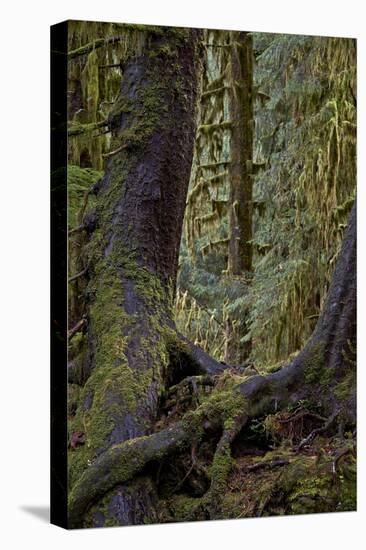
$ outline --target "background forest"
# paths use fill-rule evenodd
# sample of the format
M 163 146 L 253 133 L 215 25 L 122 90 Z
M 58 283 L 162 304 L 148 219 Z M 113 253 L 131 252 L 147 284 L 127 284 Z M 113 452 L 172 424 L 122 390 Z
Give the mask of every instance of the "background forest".
M 356 191 L 356 44 L 353 39 L 209 30 L 200 37 L 200 70 L 193 157 L 180 248 L 177 280 L 170 298 L 177 331 L 224 366 L 230 366 L 219 385 L 222 392 L 227 389 L 227 376 L 231 383 L 255 374 L 266 375 L 279 372 L 308 342 L 321 316 L 346 232 Z M 90 297 L 95 291 L 87 276 L 91 254 L 98 268 L 102 256 L 91 249 L 90 236 L 97 225 L 95 210 L 105 167 L 124 150 L 117 137 L 120 117 L 133 111 L 120 93 L 126 65 L 141 57 L 160 27 L 69 21 L 68 110 L 69 278 L 69 402 L 71 485 L 78 486 L 78 476 L 94 458 L 88 446 L 88 427 L 81 411 L 85 400 L 85 364 L 98 357 L 98 336 L 88 331 L 88 312 Z M 160 490 L 170 511 L 130 522 L 150 522 L 355 509 L 355 467 L 350 445 L 346 447 L 348 472 L 341 472 L 346 484 L 335 488 L 321 469 L 307 484 L 308 458 L 286 477 L 285 505 L 276 473 L 265 471 L 268 463 L 286 467 L 288 457 L 272 451 L 278 445 L 301 444 L 306 431 L 312 433 L 318 419 L 326 421 L 322 408 L 307 410 L 308 403 L 300 401 L 280 418 L 273 416 L 254 418 L 244 439 L 251 453 L 234 450 L 237 456 L 251 455 L 251 464 L 244 463 L 253 495 L 246 501 L 239 489 L 243 472 L 231 478 L 231 488 L 224 507 L 211 508 L 207 516 L 196 503 L 207 492 L 207 479 L 223 466 L 215 454 L 210 476 L 202 464 L 212 458 L 212 449 L 204 448 L 198 460 L 192 443 L 191 465 L 184 459 L 174 471 L 165 472 L 167 481 Z M 165 428 L 170 418 L 179 418 L 187 408 L 167 392 L 164 414 L 154 427 Z M 157 120 L 141 115 L 134 127 L 133 144 L 142 142 Z M 154 95 L 143 99 L 150 112 L 160 108 Z M 318 458 L 333 448 L 328 440 L 313 452 Z M 341 426 L 342 438 L 353 438 L 348 418 Z M 355 345 L 349 341 L 346 361 L 354 366 Z M 174 56 L 165 44 L 156 55 L 163 53 L 173 65 Z M 355 374 L 348 375 L 346 386 L 337 389 L 346 393 Z M 84 521 L 85 526 L 96 525 L 91 512 Z M 255 461 L 266 452 L 266 464 L 264 468 Z M 105 277 L 104 284 L 113 290 L 112 279 Z M 178 82 L 175 89 L 178 97 L 184 86 Z M 178 386 L 181 379 L 172 379 L 170 386 Z M 142 488 L 134 486 L 134 494 L 141 494 Z M 111 525 L 122 523 L 108 517 Z M 105 502 L 97 509 L 105 511 Z

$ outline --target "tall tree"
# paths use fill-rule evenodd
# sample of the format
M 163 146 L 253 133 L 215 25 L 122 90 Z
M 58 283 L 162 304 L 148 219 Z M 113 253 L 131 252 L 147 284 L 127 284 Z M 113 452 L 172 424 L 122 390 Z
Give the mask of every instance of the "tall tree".
M 206 271 L 216 270 L 215 274 L 222 278 L 223 296 L 208 297 L 202 301 L 211 310 L 219 309 L 224 333 L 223 359 L 233 365 L 243 363 L 250 353 L 250 340 L 242 341 L 247 331 L 243 310 L 240 316 L 227 309 L 228 302 L 232 298 L 230 288 L 242 287 L 249 282 L 252 266 L 252 160 L 253 138 L 253 102 L 252 98 L 253 58 L 252 39 L 250 33 L 208 30 L 205 34 L 206 51 L 199 121 L 186 219 L 188 248 L 193 263 L 203 264 Z M 200 304 L 199 293 L 194 291 L 192 284 L 188 289 Z M 215 255 L 225 257 L 224 263 L 210 260 Z M 221 263 L 223 274 L 219 272 Z M 216 340 L 210 334 L 209 339 Z
M 254 122 L 253 117 L 252 83 L 253 77 L 253 55 L 252 38 L 249 33 L 239 32 L 231 32 L 231 84 L 230 97 L 231 137 L 231 161 L 229 165 L 230 190 L 229 201 L 229 241 L 228 270 L 231 275 L 241 275 L 246 272 L 250 273 L 252 269 L 252 192 L 253 126 Z
M 248 283 L 252 270 L 252 175 L 253 153 L 253 82 L 253 53 L 252 38 L 249 33 L 239 32 L 231 32 L 231 90 L 230 99 L 231 135 L 231 160 L 229 166 L 230 189 L 229 194 L 229 236 L 228 259 L 228 275 L 233 276 L 246 276 Z M 226 321 L 227 327 L 227 341 L 225 359 L 230 364 L 239 364 L 247 360 L 251 350 L 251 340 L 247 340 L 242 344 L 239 336 L 243 338 L 247 332 L 247 324 L 244 318 L 240 324 L 239 335 L 233 332 L 233 320 L 229 315 Z
M 199 30 L 169 29 L 149 34 L 149 47 L 140 55 L 129 59 L 125 67 L 120 96 L 108 120 L 113 136 L 105 176 L 94 188 L 97 197 L 97 208 L 86 230 L 93 233 L 86 247 L 88 271 L 88 336 L 87 349 L 83 351 L 84 361 L 81 392 L 76 413 L 70 422 L 71 439 L 70 468 L 71 504 L 75 488 L 91 465 L 116 444 L 149 434 L 157 417 L 159 400 L 167 385 L 177 382 L 183 375 L 201 372 L 218 372 L 222 367 L 178 338 L 172 318 L 172 303 L 175 286 L 180 239 L 191 164 L 194 133 L 194 117 L 199 70 L 198 51 Z M 136 511 L 126 495 L 119 523 L 139 523 L 145 511 L 143 504 Z M 150 501 L 153 488 L 146 484 L 142 489 L 137 488 L 133 498 L 145 503 Z M 180 350 L 191 358 L 183 368 L 176 357 Z M 119 498 L 117 489 L 108 499 Z M 76 444 L 83 438 L 85 443 L 82 447 Z

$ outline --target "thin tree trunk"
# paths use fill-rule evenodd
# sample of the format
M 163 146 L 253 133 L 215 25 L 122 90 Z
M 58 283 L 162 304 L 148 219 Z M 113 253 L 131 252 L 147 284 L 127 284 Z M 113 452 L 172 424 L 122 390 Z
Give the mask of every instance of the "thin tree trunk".
M 248 33 L 240 32 L 231 32 L 231 75 L 232 85 L 230 97 L 231 137 L 231 162 L 229 166 L 230 191 L 229 200 L 229 230 L 228 273 L 232 276 L 247 276 L 248 282 L 252 267 L 252 160 L 253 138 L 253 110 L 252 93 L 253 61 L 252 38 Z M 240 328 L 235 331 L 232 318 L 227 318 L 227 339 L 225 359 L 228 364 L 243 363 L 248 357 L 251 350 L 251 340 L 240 344 L 238 332 L 243 336 L 246 332 L 247 324 L 243 319 Z

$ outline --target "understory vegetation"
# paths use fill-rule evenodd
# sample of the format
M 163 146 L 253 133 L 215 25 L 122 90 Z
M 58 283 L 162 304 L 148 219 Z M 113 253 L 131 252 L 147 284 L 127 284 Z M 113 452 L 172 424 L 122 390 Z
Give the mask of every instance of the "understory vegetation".
M 204 31 L 107 23 L 69 22 L 68 153 L 69 308 L 68 359 L 69 501 L 70 527 L 87 527 L 356 510 L 356 357 L 355 306 L 356 86 L 356 47 L 353 39 L 223 31 Z

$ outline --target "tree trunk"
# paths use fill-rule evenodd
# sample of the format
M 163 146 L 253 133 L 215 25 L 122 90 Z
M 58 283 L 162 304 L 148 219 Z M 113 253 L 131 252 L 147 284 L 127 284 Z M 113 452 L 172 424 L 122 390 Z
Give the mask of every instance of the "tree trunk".
M 172 316 L 180 239 L 192 158 L 197 85 L 199 73 L 198 50 L 199 30 L 167 29 L 163 36 L 151 36 L 149 50 L 141 56 L 130 59 L 125 68 L 121 92 L 109 121 L 113 134 L 111 150 L 118 151 L 107 162 L 105 177 L 94 189 L 98 198 L 92 237 L 86 247 L 89 282 L 88 287 L 88 344 L 84 359 L 83 385 L 76 413 L 69 423 L 71 432 L 83 434 L 77 439 L 84 443 L 70 449 L 70 488 L 76 486 L 94 462 L 114 445 L 150 434 L 158 414 L 158 404 L 166 388 L 188 375 L 220 371 L 223 367 L 188 343 L 176 333 Z M 139 484 L 135 485 L 133 498 L 129 489 L 118 485 L 89 518 L 80 515 L 69 519 L 71 525 L 100 525 L 113 519 L 120 524 L 140 523 L 142 514 L 145 518 L 154 516 L 155 489 L 153 485 Z M 138 499 L 137 507 L 132 504 Z
M 229 247 L 228 268 L 230 275 L 241 275 L 252 270 L 252 165 L 253 129 L 252 80 L 253 76 L 252 59 L 253 54 L 252 45 L 252 39 L 249 33 L 237 32 L 231 32 L 231 73 L 232 85 L 230 103 L 231 129 L 231 162 L 229 166 L 230 181 L 229 216 L 230 231 L 229 236 Z
M 252 268 L 252 182 L 253 118 L 252 83 L 253 73 L 253 58 L 252 39 L 249 33 L 239 32 L 231 32 L 231 84 L 230 103 L 231 135 L 231 161 L 229 165 L 230 190 L 229 201 L 229 236 L 228 259 L 228 275 L 233 276 L 246 276 L 248 283 Z M 234 328 L 232 319 L 228 318 L 226 322 L 227 341 L 226 345 L 225 360 L 228 364 L 242 364 L 247 360 L 251 350 L 251 339 L 241 344 L 240 337 L 247 333 L 247 324 L 244 318 L 238 327 Z

